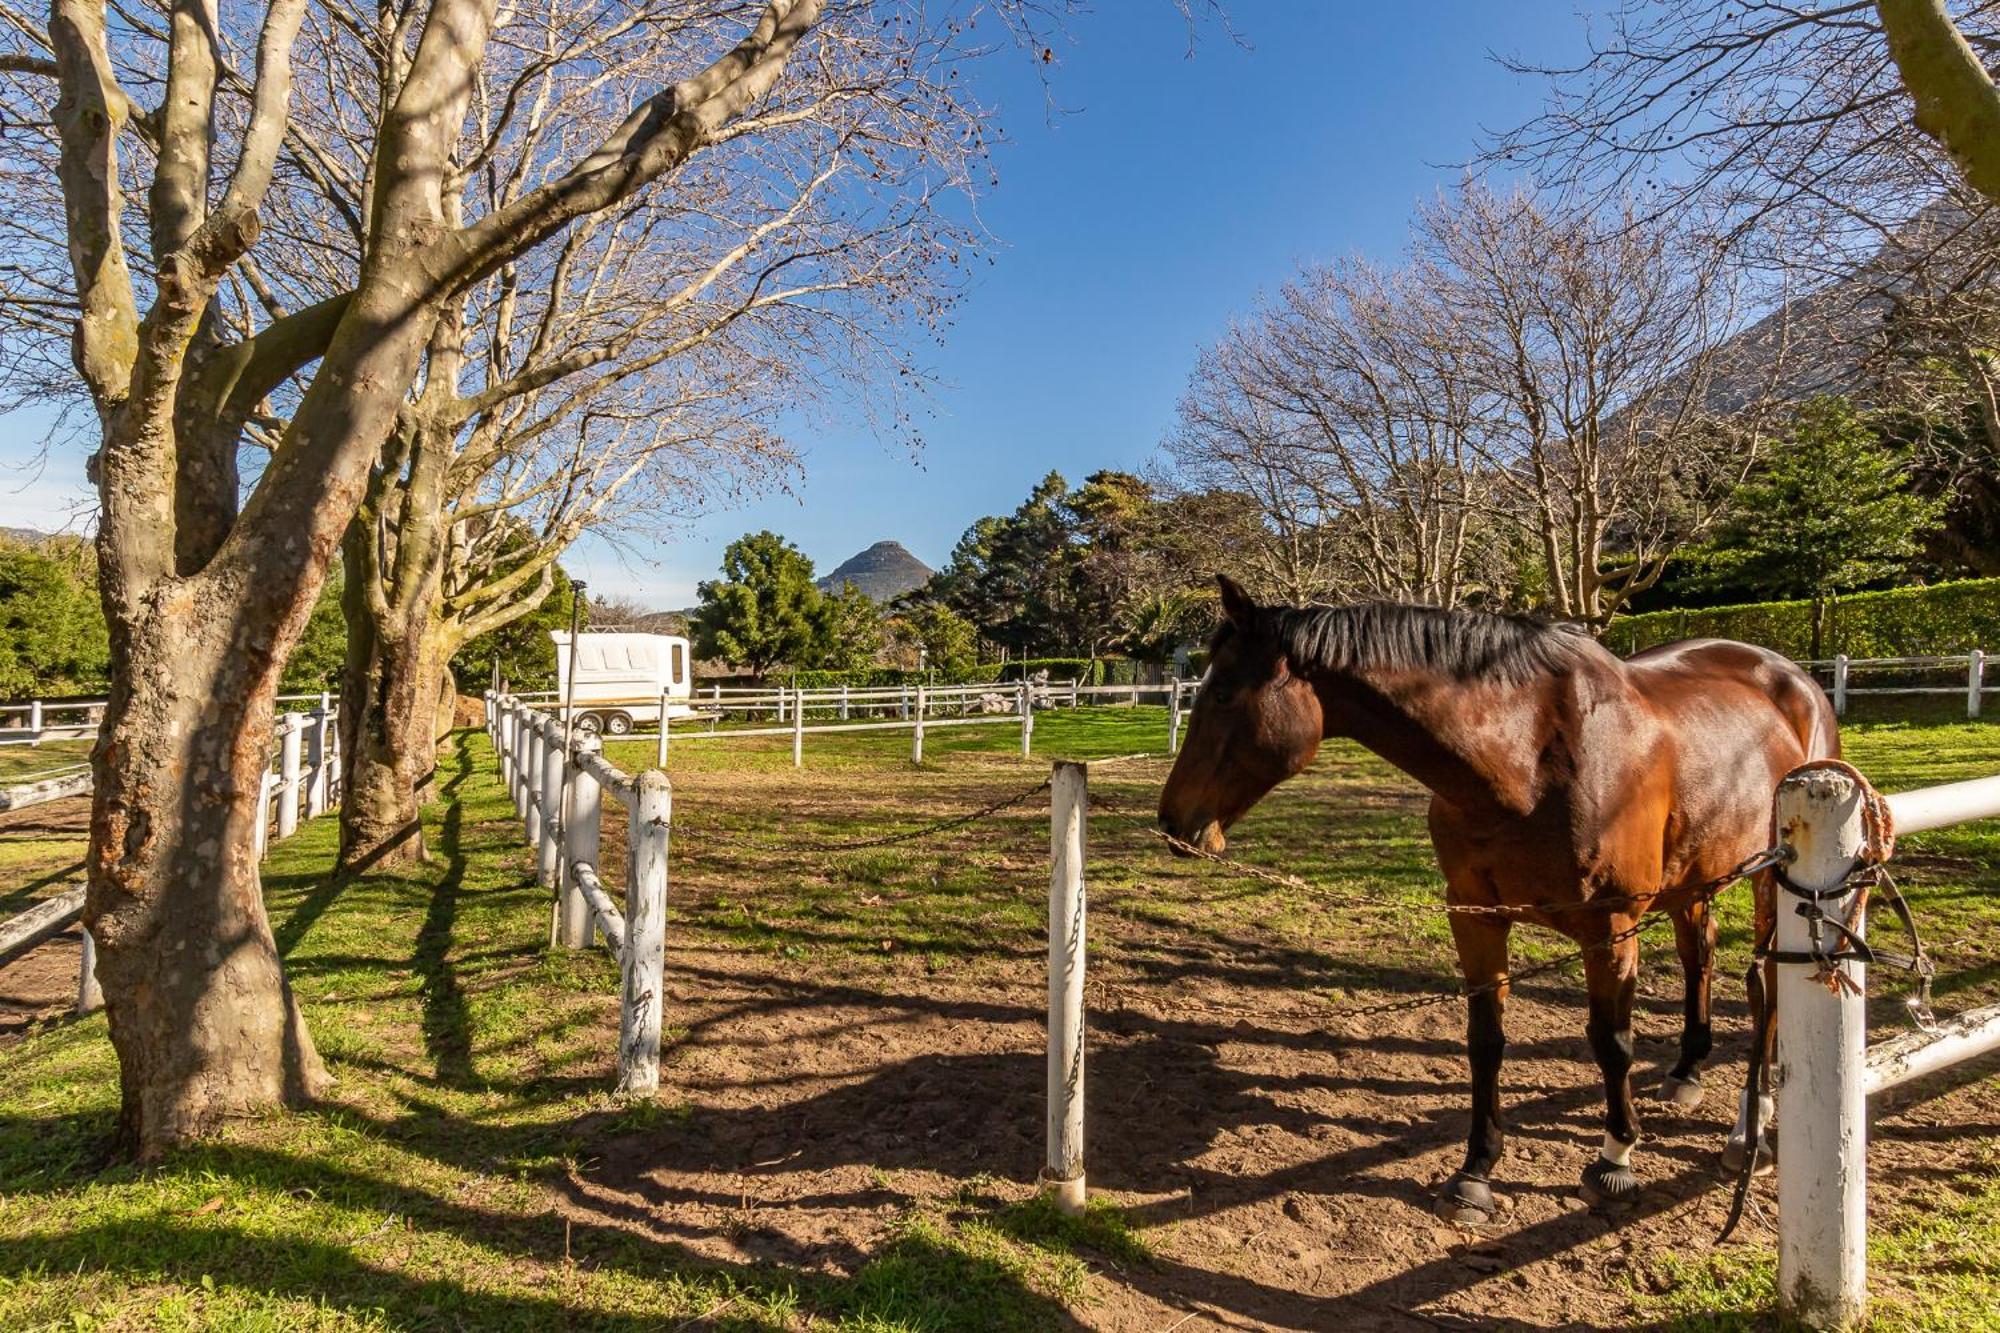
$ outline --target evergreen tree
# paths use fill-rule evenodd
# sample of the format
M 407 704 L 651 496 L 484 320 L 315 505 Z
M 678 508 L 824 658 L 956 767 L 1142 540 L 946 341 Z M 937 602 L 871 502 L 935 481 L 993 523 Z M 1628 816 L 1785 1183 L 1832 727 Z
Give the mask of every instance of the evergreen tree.
M 822 597 L 814 582 L 814 568 L 810 559 L 781 537 L 767 530 L 743 536 L 726 548 L 722 568 L 724 578 L 699 584 L 700 602 L 691 623 L 698 653 L 745 665 L 760 676 L 780 663 L 800 664 L 812 660 L 817 641 Z
M 1836 594 L 1900 573 L 1919 552 L 1924 535 L 1938 520 L 1941 504 L 1911 492 L 1908 465 L 1844 398 L 1814 398 L 1797 409 L 1790 437 L 1775 450 L 1760 473 L 1740 487 L 1735 498 L 1736 516 L 1715 544 L 1714 565 L 1730 576 L 1758 587 L 1766 596 L 1809 598 L 1813 602 L 1810 656 L 1822 657 L 1827 607 Z
M 884 643 L 882 616 L 874 601 L 850 583 L 843 583 L 837 593 L 821 594 L 814 620 L 814 633 L 809 665 L 833 671 L 856 671 L 872 666 Z

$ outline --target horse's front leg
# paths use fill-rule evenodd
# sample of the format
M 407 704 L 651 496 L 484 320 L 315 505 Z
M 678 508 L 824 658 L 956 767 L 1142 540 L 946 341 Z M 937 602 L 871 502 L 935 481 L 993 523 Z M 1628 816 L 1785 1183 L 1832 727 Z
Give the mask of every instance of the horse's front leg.
M 1636 988 L 1639 952 L 1636 938 L 1627 938 L 1614 945 L 1591 949 L 1585 960 L 1588 1001 L 1587 1037 L 1603 1076 L 1606 1099 L 1605 1136 L 1600 1154 L 1582 1173 L 1582 1194 L 1591 1204 L 1617 1206 L 1635 1201 L 1641 1185 L 1629 1162 L 1640 1134 L 1629 1081 L 1634 1052 L 1631 1024 Z M 1616 929 L 1629 928 L 1630 922 L 1614 916 L 1609 924 Z
M 1702 1065 L 1713 1049 L 1711 999 L 1717 928 L 1714 913 L 1706 901 L 1697 901 L 1674 915 L 1676 946 L 1684 976 L 1683 1028 L 1678 1061 L 1663 1082 L 1661 1098 L 1688 1110 L 1698 1106 L 1703 1099 Z
M 1506 1044 L 1503 1025 L 1510 922 L 1503 918 L 1456 913 L 1450 918 L 1464 982 L 1471 994 L 1468 1000 L 1467 1046 L 1471 1075 L 1472 1122 L 1463 1166 L 1442 1187 L 1438 1207 L 1440 1215 L 1452 1221 L 1475 1223 L 1490 1221 L 1495 1205 L 1489 1177 L 1503 1150 L 1504 1140 L 1499 1097 L 1499 1078 Z

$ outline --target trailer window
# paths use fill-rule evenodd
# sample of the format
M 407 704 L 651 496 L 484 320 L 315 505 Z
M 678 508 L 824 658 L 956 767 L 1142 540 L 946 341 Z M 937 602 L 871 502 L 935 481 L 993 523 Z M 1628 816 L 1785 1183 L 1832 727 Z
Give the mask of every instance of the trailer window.
M 671 662 L 670 679 L 673 684 L 678 685 L 686 683 L 686 671 L 683 645 L 676 643 L 671 646 Z

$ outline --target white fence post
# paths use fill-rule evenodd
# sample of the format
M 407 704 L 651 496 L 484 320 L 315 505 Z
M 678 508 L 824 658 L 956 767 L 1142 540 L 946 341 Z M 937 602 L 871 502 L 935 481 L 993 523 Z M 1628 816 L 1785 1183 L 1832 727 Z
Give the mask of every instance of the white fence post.
M 539 799 L 537 803 L 537 878 L 544 888 L 559 892 L 561 884 L 561 847 L 560 820 L 564 771 L 566 760 L 562 747 L 560 724 L 546 719 L 537 729 L 543 738 L 539 747 Z
M 288 713 L 284 715 L 281 737 L 279 791 L 277 814 L 277 838 L 282 839 L 294 836 L 298 826 L 301 794 L 301 767 L 304 714 Z
M 97 951 L 94 938 L 87 927 L 81 929 L 82 943 L 79 970 L 79 981 L 75 1012 L 79 1015 L 89 1014 L 102 1007 L 103 999 L 95 968 Z
M 311 715 L 307 736 L 308 740 L 306 760 L 307 770 L 306 815 L 309 820 L 325 814 L 329 806 L 328 762 L 330 751 L 328 743 L 329 712 L 323 707 Z M 490 697 L 487 703 L 489 714 L 494 706 Z
M 1033 726 L 1032 701 L 1029 684 L 1024 680 L 1018 690 L 1018 702 L 1020 717 L 1020 739 L 1021 757 L 1025 759 L 1031 757 L 1031 750 Z
M 1980 716 L 1983 685 L 1984 651 L 1976 648 L 1971 651 L 1969 660 L 1966 709 L 1968 719 L 1975 719 Z
M 793 717 L 792 756 L 795 769 L 802 766 L 805 701 L 804 687 L 795 687 L 793 699 Z
M 1849 667 L 1849 657 L 1845 654 L 1837 654 L 1834 660 L 1833 677 L 1833 705 L 1836 716 L 1844 716 L 1846 711 Z
M 1860 1323 L 1866 1300 L 1865 968 L 1858 960 L 1833 963 L 1846 979 L 1830 987 L 1814 963 L 1780 963 L 1777 967 L 1777 1109 L 1779 1221 L 1778 1292 L 1781 1312 L 1811 1328 L 1846 1328 Z M 1775 820 L 1781 838 L 1794 852 L 1787 874 L 1802 890 L 1821 891 L 1841 888 L 1864 846 L 1863 787 L 1843 771 L 1816 769 L 1787 776 L 1776 793 Z M 1781 888 L 1775 942 L 1780 953 L 1810 948 L 1810 925 Z M 1819 902 L 1827 917 L 1847 921 L 1857 889 L 1852 887 Z M 1825 930 L 1820 943 L 1830 953 L 1844 944 L 1834 932 Z M 1863 924 L 1856 912 L 1852 927 L 1859 933 Z
M 43 729 L 43 705 L 41 699 L 31 700 L 29 707 L 28 728 L 31 734 L 29 742 L 31 748 L 39 746 L 42 740 L 41 733 Z
M 1170 691 L 1168 755 L 1178 754 L 1182 719 L 1182 694 L 1181 683 L 1178 677 L 1174 677 L 1171 682 Z
M 595 736 L 579 733 L 573 738 L 568 787 L 568 810 L 563 823 L 563 853 L 560 866 L 561 890 L 557 943 L 572 950 L 590 946 L 594 932 L 594 915 L 572 867 L 580 863 L 596 869 L 599 863 L 602 798 L 600 780 L 582 761 L 601 752 L 602 742 Z
M 540 758 L 541 732 L 535 721 L 535 714 L 523 706 L 517 721 L 518 755 L 521 777 L 521 788 L 517 806 L 523 820 L 525 840 L 531 848 L 540 846 L 537 834 L 539 814 L 537 807 L 541 767 Z
M 665 768 L 668 759 L 670 740 L 670 696 L 664 692 L 661 697 L 659 731 L 656 759 L 656 767 Z
M 920 684 L 916 690 L 916 710 L 912 738 L 911 761 L 913 765 L 921 765 L 923 761 L 924 721 L 925 711 L 925 693 L 924 686 Z M 905 717 L 909 715 L 906 700 Z
M 1086 1194 L 1084 1148 L 1084 1003 L 1086 912 L 1085 866 L 1088 770 L 1084 763 L 1059 761 L 1054 765 L 1051 788 L 1051 877 L 1049 915 L 1047 1074 L 1047 1154 L 1041 1182 L 1063 1212 L 1074 1215 L 1084 1210 Z
M 849 685 L 844 681 L 840 688 L 839 715 L 840 720 L 845 721 L 849 720 Z
M 275 780 L 269 768 L 268 764 L 260 773 L 260 783 L 257 801 L 257 823 L 255 837 L 255 859 L 261 861 L 267 853 L 270 839 L 269 832 L 273 791 Z
M 629 847 L 626 946 L 622 963 L 621 1024 L 619 1047 L 619 1092 L 629 1094 L 651 1094 L 659 1085 L 659 1053 L 663 1005 L 665 924 L 668 890 L 671 789 L 665 772 L 646 770 L 637 775 L 627 836 Z

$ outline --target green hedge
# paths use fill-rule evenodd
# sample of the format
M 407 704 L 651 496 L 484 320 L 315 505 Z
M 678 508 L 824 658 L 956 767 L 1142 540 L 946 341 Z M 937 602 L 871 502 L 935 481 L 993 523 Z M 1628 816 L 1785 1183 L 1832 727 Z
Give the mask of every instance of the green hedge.
M 2000 649 L 2000 579 L 1982 579 L 1851 595 L 1839 599 L 1830 607 L 1822 652 L 1860 658 L 1960 654 L 1975 648 Z M 1801 660 L 1809 655 L 1812 603 L 1800 600 L 1645 613 L 1614 622 L 1605 635 L 1605 645 L 1622 654 L 1659 644 L 1685 638 L 1719 637 L 1759 644 Z
M 1148 664 L 1120 657 L 1048 657 L 982 664 L 956 673 L 931 672 L 929 678 L 933 683 L 952 684 L 1016 681 L 1046 670 L 1050 682 L 1076 680 L 1085 685 L 1125 685 L 1139 683 L 1142 673 L 1149 669 Z M 810 689 L 838 688 L 842 683 L 854 688 L 912 685 L 926 678 L 922 672 L 893 668 L 873 668 L 853 671 L 809 670 L 774 672 L 770 682 Z

